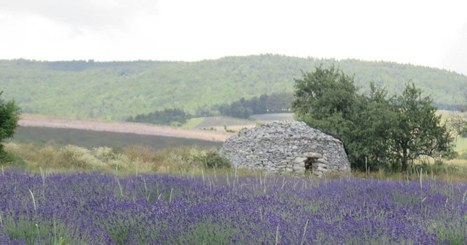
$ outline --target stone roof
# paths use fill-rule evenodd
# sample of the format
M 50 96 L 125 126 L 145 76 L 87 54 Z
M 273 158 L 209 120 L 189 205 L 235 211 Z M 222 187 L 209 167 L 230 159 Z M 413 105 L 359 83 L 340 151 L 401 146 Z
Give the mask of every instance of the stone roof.
M 283 122 L 274 122 L 269 124 L 265 124 L 251 129 L 245 129 L 241 131 L 236 135 L 232 136 L 237 138 L 236 140 L 246 140 L 257 139 L 296 138 L 306 138 L 319 141 L 326 141 L 341 142 L 338 139 L 317 129 L 312 128 L 307 125 L 303 122 L 297 121 L 287 121 Z
M 220 154 L 230 160 L 234 167 L 243 167 L 259 169 L 264 169 L 272 171 L 283 172 L 303 173 L 310 171 L 319 176 L 329 171 L 350 172 L 350 166 L 342 142 L 338 139 L 317 129 L 312 128 L 302 122 L 294 121 L 288 121 L 286 122 L 276 122 L 255 127 L 255 128 L 243 130 L 226 140 L 220 150 Z

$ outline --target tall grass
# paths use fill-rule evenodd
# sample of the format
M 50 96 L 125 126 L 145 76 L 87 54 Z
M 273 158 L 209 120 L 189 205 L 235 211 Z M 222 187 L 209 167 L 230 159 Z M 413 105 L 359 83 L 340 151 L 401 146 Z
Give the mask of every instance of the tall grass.
M 11 157 L 10 163 L 3 163 L 3 167 L 21 167 L 31 171 L 38 172 L 45 170 L 49 172 L 101 172 L 116 173 L 120 175 L 136 174 L 141 173 L 158 173 L 184 175 L 197 175 L 215 173 L 222 173 L 222 169 L 212 169 L 211 163 L 212 159 L 218 159 L 214 148 L 189 147 L 169 148 L 157 150 L 140 146 L 135 146 L 119 148 L 97 147 L 89 149 L 72 145 L 60 146 L 61 145 L 48 144 L 41 146 L 33 144 L 28 144 L 6 143 L 5 149 Z
M 201 147 L 188 147 L 168 148 L 156 150 L 148 147 L 137 146 L 113 148 L 105 147 L 86 148 L 70 145 L 65 146 L 50 144 L 43 145 L 7 143 L 4 147 L 9 156 L 10 164 L 3 164 L 1 168 L 14 167 L 20 167 L 30 171 L 37 172 L 45 171 L 49 173 L 64 172 L 98 172 L 115 173 L 119 175 L 129 175 L 147 173 L 154 173 L 195 176 L 209 175 L 250 176 L 269 174 L 259 170 L 228 168 L 226 162 L 221 165 L 215 164 L 223 160 L 218 157 L 215 148 Z M 360 178 L 417 180 L 422 171 L 427 178 L 448 181 L 467 181 L 467 166 L 463 165 L 434 163 L 425 162 L 413 165 L 406 173 L 390 171 L 364 172 L 354 171 L 352 175 Z M 338 173 L 326 175 L 326 179 L 340 177 Z

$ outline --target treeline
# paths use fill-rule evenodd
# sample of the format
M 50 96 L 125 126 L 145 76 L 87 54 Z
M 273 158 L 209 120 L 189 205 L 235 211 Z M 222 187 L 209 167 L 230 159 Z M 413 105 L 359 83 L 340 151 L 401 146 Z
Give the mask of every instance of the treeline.
M 210 109 L 198 109 L 193 115 L 181 109 L 176 108 L 174 109 L 165 109 L 160 111 L 156 111 L 146 114 L 141 114 L 128 118 L 127 121 L 134 122 L 141 122 L 177 126 L 185 123 L 190 118 L 213 116 L 219 115 L 240 118 L 248 118 L 254 114 L 278 113 L 285 112 L 290 112 L 291 103 L 294 96 L 290 93 L 277 93 L 269 95 L 263 95 L 249 99 L 242 98 L 229 104 L 225 104 L 214 106 Z
M 146 114 L 140 114 L 133 117 L 128 118 L 127 121 L 132 122 L 142 122 L 156 124 L 167 125 L 178 126 L 185 123 L 185 122 L 192 117 L 184 111 L 180 109 L 165 109 L 161 111 L 157 111 Z
M 291 104 L 293 97 L 292 93 L 276 93 L 269 95 L 262 95 L 251 99 L 247 99 L 241 98 L 241 99 L 230 104 L 226 104 L 219 106 L 218 110 L 221 115 L 234 117 L 239 118 L 247 118 L 254 114 L 278 113 L 285 112 L 289 112 Z

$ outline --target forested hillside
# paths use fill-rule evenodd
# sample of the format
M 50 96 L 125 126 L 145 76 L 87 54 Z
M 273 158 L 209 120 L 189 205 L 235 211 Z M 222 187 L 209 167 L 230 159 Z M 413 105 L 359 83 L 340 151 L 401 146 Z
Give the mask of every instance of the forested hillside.
M 265 94 L 294 91 L 294 78 L 299 78 L 302 71 L 311 71 L 317 65 L 329 66 L 333 64 L 341 69 L 347 74 L 355 74 L 356 85 L 364 90 L 368 87 L 368 82 L 373 81 L 378 85 L 384 86 L 391 92 L 400 92 L 407 81 L 411 80 L 418 87 L 433 98 L 436 103 L 445 106 L 451 106 L 461 103 L 460 99 L 467 86 L 467 77 L 453 72 L 432 68 L 384 62 L 371 62 L 355 60 L 344 60 L 301 58 L 273 55 L 261 55 L 257 56 L 233 57 L 195 62 L 172 62 L 150 61 L 118 62 L 71 61 L 65 62 L 45 62 L 21 60 L 0 61 L 0 88 L 7 99 L 15 99 L 24 112 L 46 114 L 80 118 L 123 119 L 131 116 L 158 111 L 168 108 L 175 108 L 193 113 L 200 109 L 210 108 L 214 105 L 228 104 L 243 98 L 247 99 Z

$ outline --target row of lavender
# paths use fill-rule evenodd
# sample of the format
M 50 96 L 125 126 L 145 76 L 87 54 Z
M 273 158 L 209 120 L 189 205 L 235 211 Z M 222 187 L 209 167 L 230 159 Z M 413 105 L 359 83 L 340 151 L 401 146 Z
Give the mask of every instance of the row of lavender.
M 366 244 L 371 243 L 394 244 L 465 244 L 467 240 L 467 183 L 444 183 L 426 180 L 418 181 L 382 181 L 363 179 L 312 180 L 303 178 L 214 176 L 210 177 L 179 177 L 160 175 L 143 175 L 121 178 L 110 175 L 94 174 L 74 174 L 34 175 L 18 171 L 8 171 L 0 174 L 0 244 L 238 244 Z

